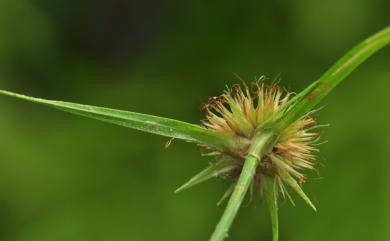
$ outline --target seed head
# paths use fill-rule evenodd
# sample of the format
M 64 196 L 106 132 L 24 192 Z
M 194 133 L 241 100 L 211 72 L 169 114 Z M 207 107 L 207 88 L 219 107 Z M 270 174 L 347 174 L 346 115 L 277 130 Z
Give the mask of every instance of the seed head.
M 208 102 L 204 106 L 206 117 L 202 124 L 207 128 L 219 132 L 228 133 L 231 138 L 236 140 L 237 145 L 231 147 L 225 150 L 216 150 L 208 146 L 202 146 L 203 153 L 217 156 L 214 165 L 224 167 L 222 168 L 216 168 L 216 175 L 225 178 L 237 179 L 240 173 L 251 142 L 255 135 L 265 127 L 271 125 L 273 119 L 290 98 L 291 94 L 284 90 L 276 84 L 268 85 L 261 80 L 254 82 L 249 88 L 246 84 L 236 85 L 227 89 L 222 95 L 210 98 Z M 307 114 L 296 121 L 283 130 L 279 131 L 277 140 L 272 149 L 262 160 L 260 165 L 257 169 L 254 183 L 262 190 L 263 186 L 262 184 L 264 176 L 270 177 L 274 179 L 282 197 L 289 196 L 284 184 L 288 184 L 291 188 L 299 194 L 314 208 L 310 201 L 299 186 L 307 179 L 302 172 L 307 169 L 313 170 L 316 162 L 314 153 L 318 151 L 315 144 L 320 134 L 312 131 L 316 125 L 315 120 Z

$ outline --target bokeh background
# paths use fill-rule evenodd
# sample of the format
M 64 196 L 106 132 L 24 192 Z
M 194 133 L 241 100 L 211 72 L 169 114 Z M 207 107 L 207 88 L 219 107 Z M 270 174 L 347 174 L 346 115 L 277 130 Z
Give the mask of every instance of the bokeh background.
M 290 89 L 298 91 L 320 76 L 327 68 L 356 43 L 390 23 L 390 2 L 385 0 L 273 1 L 220 1 L 50 0 L 0 0 L 0 88 L 34 96 L 130 110 L 199 123 L 202 116 L 199 105 L 210 96 L 219 94 L 226 85 L 237 83 L 234 72 L 249 82 L 261 74 L 272 78 L 281 73 L 281 83 Z M 173 190 L 206 165 L 209 160 L 200 156 L 194 145 L 175 140 L 169 149 L 164 148 L 165 138 L 75 116 L 6 97 L 0 97 L 0 241 L 149 241 L 153 240 L 194 241 L 207 240 L 224 208 L 215 205 L 228 184 L 213 180 L 175 196 Z M 355 240 L 390 240 L 390 136 L 388 98 L 390 87 L 390 47 L 377 54 L 360 67 L 325 100 L 318 121 L 332 125 L 323 131 L 323 139 L 330 141 L 321 147 L 320 179 L 314 172 L 304 188 L 319 208 L 316 214 L 295 195 L 296 207 L 282 202 L 280 210 L 281 241 Z M 243 241 L 271 240 L 271 227 L 266 207 L 258 198 L 241 210 L 231 230 L 229 240 Z

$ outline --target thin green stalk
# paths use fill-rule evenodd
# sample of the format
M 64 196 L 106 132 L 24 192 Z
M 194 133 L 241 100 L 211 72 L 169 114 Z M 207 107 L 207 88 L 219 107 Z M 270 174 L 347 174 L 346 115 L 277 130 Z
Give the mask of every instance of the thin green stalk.
M 278 241 L 279 239 L 279 233 L 278 212 L 278 193 L 277 191 L 275 179 L 266 177 L 265 179 L 264 177 L 264 188 L 266 201 L 270 212 L 272 227 L 273 237 L 273 241 Z
M 243 167 L 242 171 L 232 194 L 230 198 L 226 208 L 215 230 L 210 239 L 210 241 L 221 241 L 225 239 L 228 235 L 228 231 L 240 207 L 242 202 L 255 175 L 256 169 L 260 163 L 262 158 L 269 150 L 273 145 L 276 138 L 274 132 L 270 131 L 265 131 L 254 138 L 253 143 L 250 148 Z

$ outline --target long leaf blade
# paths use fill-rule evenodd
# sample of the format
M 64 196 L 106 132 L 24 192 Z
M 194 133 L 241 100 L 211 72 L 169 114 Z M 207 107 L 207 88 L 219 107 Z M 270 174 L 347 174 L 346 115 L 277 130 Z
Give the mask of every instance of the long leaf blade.
M 0 90 L 0 94 L 9 96 L 35 103 L 44 105 L 67 112 L 110 123 L 142 131 L 160 135 L 173 138 L 182 139 L 188 141 L 206 144 L 213 146 L 219 149 L 225 149 L 229 144 L 229 138 L 221 133 L 215 132 L 202 127 L 201 126 L 167 118 L 160 117 L 149 115 L 126 111 L 94 106 L 79 104 L 68 102 L 49 100 L 27 96 L 7 91 Z
M 343 56 L 327 71 L 316 81 L 310 85 L 287 103 L 286 103 L 285 108 L 281 111 L 281 115 L 277 121 L 280 129 L 283 129 L 292 123 L 303 115 L 311 110 L 342 81 L 354 70 L 361 64 L 376 52 L 390 43 L 390 27 L 385 28 L 357 45 Z

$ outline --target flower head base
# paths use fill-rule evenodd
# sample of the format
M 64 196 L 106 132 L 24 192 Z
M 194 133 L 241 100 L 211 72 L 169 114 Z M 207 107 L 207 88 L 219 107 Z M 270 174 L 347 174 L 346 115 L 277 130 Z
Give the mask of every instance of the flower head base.
M 236 179 L 240 175 L 245 158 L 247 156 L 249 147 L 256 133 L 260 132 L 264 129 L 268 128 L 272 128 L 272 122 L 279 112 L 284 106 L 291 95 L 275 84 L 271 85 L 267 85 L 261 81 L 257 81 L 252 84 L 251 88 L 246 85 L 236 85 L 229 89 L 229 88 L 220 96 L 210 98 L 208 103 L 203 106 L 206 112 L 206 117 L 203 123 L 204 126 L 217 132 L 221 132 L 229 134 L 236 145 L 224 150 L 216 150 L 208 146 L 202 146 L 203 152 L 207 155 L 216 155 L 216 160 L 211 166 L 213 176 Z M 282 197 L 289 196 L 284 184 L 288 184 L 292 189 L 302 196 L 305 201 L 314 208 L 310 201 L 300 188 L 300 184 L 307 180 L 302 172 L 306 169 L 314 169 L 315 159 L 314 153 L 318 151 L 314 146 L 315 142 L 318 140 L 319 134 L 311 131 L 316 127 L 314 119 L 307 115 L 305 115 L 286 128 L 278 132 L 278 138 L 271 151 L 263 158 L 259 167 L 257 168 L 253 184 L 256 184 L 262 191 L 263 185 L 263 180 L 265 176 L 273 178 Z

